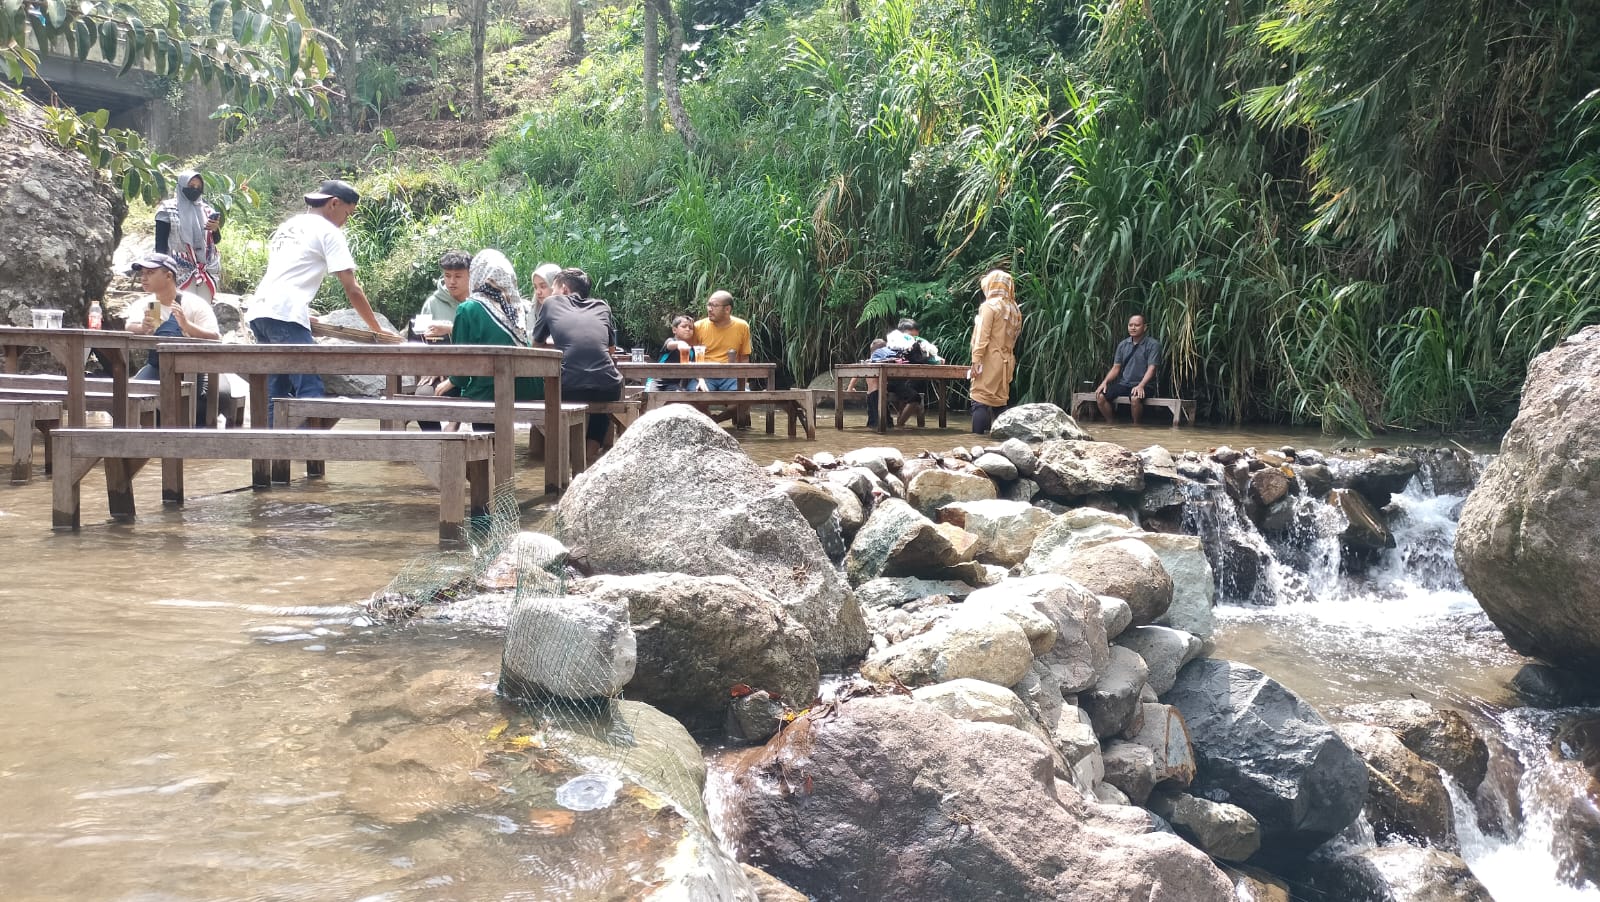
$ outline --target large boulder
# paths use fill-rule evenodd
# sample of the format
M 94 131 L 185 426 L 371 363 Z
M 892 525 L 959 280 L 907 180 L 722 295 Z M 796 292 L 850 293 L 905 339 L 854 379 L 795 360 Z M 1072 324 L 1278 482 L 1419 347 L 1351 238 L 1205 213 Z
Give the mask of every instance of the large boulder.
M 1470 494 L 1461 512 L 1455 543 L 1456 558 L 1466 584 L 1513 649 L 1554 663 L 1600 672 L 1600 573 L 1593 565 L 1600 555 L 1600 480 L 1600 418 L 1585 415 L 1600 403 L 1600 328 L 1591 325 L 1530 363 L 1518 415 L 1503 439 L 1500 452 Z
M 1449 774 L 1469 793 L 1475 792 L 1485 779 L 1490 759 L 1487 743 L 1464 715 L 1453 709 L 1437 708 L 1425 701 L 1411 698 L 1345 706 L 1337 712 L 1344 717 L 1363 723 L 1387 728 L 1393 731 L 1404 745 L 1423 759 Z
M 1131 729 L 1136 732 L 1142 724 L 1141 698 L 1148 678 L 1148 667 L 1138 654 L 1122 646 L 1112 646 L 1106 671 L 1091 688 L 1079 695 L 1079 703 L 1089 717 L 1097 737 L 1105 738 L 1121 734 Z
M 1034 403 L 1014 406 L 1004 410 L 991 425 L 990 438 L 996 441 L 1015 439 L 1031 444 L 1060 440 L 1087 440 L 1091 438 L 1066 411 L 1051 403 Z
M 1052 753 L 1045 744 L 1008 726 L 960 721 L 903 695 L 852 699 L 827 712 L 803 716 L 763 748 L 750 754 L 733 770 L 729 838 L 751 862 L 820 901 L 873 899 L 877 902 L 971 902 L 975 900 L 1072 899 L 1076 902 L 1227 902 L 1234 898 L 1229 883 L 1204 855 L 1172 835 L 1150 831 L 1148 817 L 1137 810 L 1097 806 L 1055 783 Z
M 1149 809 L 1170 823 L 1177 833 L 1211 856 L 1232 862 L 1242 862 L 1254 855 L 1260 848 L 1260 830 L 1255 818 L 1238 806 L 1196 797 L 1185 793 L 1158 793 L 1149 800 Z
M 1201 536 L 1144 532 L 1132 536 L 1153 549 L 1173 583 L 1173 596 L 1167 612 L 1157 621 L 1203 638 L 1211 638 L 1215 629 L 1214 606 L 1217 580 L 1206 556 Z
M 1178 709 L 1188 727 L 1198 765 L 1193 794 L 1238 805 L 1256 817 L 1262 829 L 1262 856 L 1268 860 L 1294 860 L 1337 834 L 1357 818 L 1367 794 L 1367 767 L 1318 713 L 1283 686 L 1252 667 L 1223 660 L 1201 659 L 1184 666 L 1164 700 Z
M 52 138 L 40 112 L 30 105 L 14 102 L 8 91 L 0 102 L 0 205 L 9 221 L 26 226 L 7 229 L 0 239 L 0 325 L 32 326 L 30 307 L 61 309 L 66 327 L 83 326 L 88 300 L 104 297 L 112 272 L 114 250 L 121 239 L 121 227 L 127 208 L 120 191 L 114 190 L 82 155 L 62 149 Z
M 811 635 L 775 598 L 730 577 L 697 577 L 673 573 L 595 577 L 574 582 L 572 590 L 593 604 L 619 606 L 630 612 L 637 643 L 637 666 L 626 693 L 631 699 L 651 704 L 676 717 L 692 729 L 705 730 L 723 726 L 732 688 L 741 684 L 770 693 L 796 706 L 802 706 L 817 695 L 819 672 L 816 651 Z
M 1067 564 L 1078 548 L 1103 541 L 1138 534 L 1137 526 L 1126 517 L 1094 508 L 1081 507 L 1064 512 L 1057 516 L 1038 534 L 1023 564 L 1023 575 L 1054 571 Z
M 673 571 L 698 576 L 732 576 L 773 595 L 810 632 L 823 665 L 840 668 L 858 660 L 870 644 L 869 632 L 849 586 L 830 562 L 817 535 L 786 494 L 776 489 L 733 439 L 707 416 L 684 405 L 671 405 L 644 415 L 619 437 L 613 449 L 576 478 L 557 506 L 558 537 L 570 548 L 572 562 L 592 573 L 630 574 Z
M 1034 479 L 1046 495 L 1060 500 L 1114 491 L 1138 492 L 1145 488 L 1141 460 L 1132 452 L 1115 443 L 1072 440 L 1046 442 L 1041 447 Z

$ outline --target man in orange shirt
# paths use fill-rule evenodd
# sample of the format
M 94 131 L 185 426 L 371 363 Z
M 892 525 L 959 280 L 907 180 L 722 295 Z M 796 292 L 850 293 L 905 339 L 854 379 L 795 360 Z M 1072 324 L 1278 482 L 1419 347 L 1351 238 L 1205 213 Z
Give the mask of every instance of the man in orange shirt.
M 704 346 L 705 350 L 702 360 L 709 364 L 749 362 L 752 349 L 750 329 L 747 321 L 732 315 L 733 297 L 728 291 L 719 290 L 710 295 L 707 301 L 707 317 L 695 322 L 695 344 Z M 708 378 L 704 379 L 708 391 L 738 391 L 738 378 Z

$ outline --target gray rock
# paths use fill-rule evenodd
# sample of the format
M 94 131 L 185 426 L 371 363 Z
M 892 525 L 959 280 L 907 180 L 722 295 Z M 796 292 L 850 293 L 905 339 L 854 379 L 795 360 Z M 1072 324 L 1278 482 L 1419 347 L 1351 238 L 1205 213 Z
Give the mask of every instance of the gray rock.
M 674 573 L 595 577 L 575 582 L 570 590 L 595 602 L 628 606 L 637 638 L 638 666 L 627 691 L 630 698 L 657 706 L 697 731 L 723 727 L 732 686 L 744 684 L 800 706 L 817 694 L 819 671 L 815 645 L 808 631 L 775 598 L 730 577 L 697 577 Z
M 1103 738 L 1124 734 L 1141 713 L 1141 693 L 1147 681 L 1148 669 L 1142 658 L 1134 652 L 1120 646 L 1111 646 L 1107 670 L 1090 689 L 1080 695 L 1078 704 L 1089 716 L 1096 735 Z
M 915 689 L 912 694 L 915 699 L 930 705 L 957 720 L 998 724 L 1013 727 L 1027 732 L 1038 729 L 1022 701 L 1010 690 L 985 681 L 968 678 L 962 678 Z
M 1165 819 L 1183 837 L 1211 856 L 1233 862 L 1244 862 L 1260 849 L 1260 830 L 1257 821 L 1243 809 L 1231 804 L 1215 802 L 1183 793 L 1158 793 L 1149 800 L 1151 810 Z M 1288 902 L 1286 891 L 1282 898 Z
M 1183 668 L 1165 700 L 1178 709 L 1187 724 L 1198 765 L 1193 794 L 1241 806 L 1259 821 L 1262 833 L 1262 857 L 1279 861 L 1297 858 L 1339 833 L 1359 816 L 1369 781 L 1366 766 L 1313 709 L 1280 684 L 1247 665 L 1212 659 L 1198 659 Z
M 843 538 L 847 541 L 851 540 L 865 521 L 867 509 L 855 492 L 842 483 L 829 479 L 820 483 L 819 487 L 830 494 L 835 502 L 835 511 Z
M 975 558 L 981 562 L 1010 567 L 1021 563 L 1027 556 L 1036 538 L 1051 522 L 1053 517 L 1047 512 L 1023 502 L 995 499 L 945 504 L 939 511 L 939 521 L 956 525 L 976 537 Z
M 1131 607 L 1134 624 L 1150 624 L 1167 612 L 1173 595 L 1173 584 L 1155 552 L 1138 540 L 1129 538 L 1110 541 L 1079 548 L 1073 551 L 1065 564 L 1055 566 L 1054 571 L 1079 583 L 1092 592 L 1125 599 Z
M 1205 554 L 1202 539 L 1198 536 L 1163 533 L 1139 533 L 1132 536 L 1153 549 L 1173 583 L 1172 601 L 1166 613 L 1156 621 L 1204 638 L 1210 638 L 1215 632 L 1214 606 L 1216 587 L 1214 572 Z
M 1032 476 L 1036 472 L 1037 462 L 1037 456 L 1034 448 L 1022 439 L 1011 438 L 1003 441 L 998 452 L 1013 464 L 1019 476 L 1024 477 Z
M 948 575 L 952 569 L 972 560 L 976 540 L 954 526 L 941 529 L 906 503 L 897 499 L 886 499 L 879 503 L 857 535 L 846 558 L 845 569 L 851 583 L 856 585 L 885 576 L 915 576 L 938 578 Z
M 1600 667 L 1600 573 L 1593 565 L 1600 557 L 1600 533 L 1595 527 L 1600 489 L 1591 461 L 1600 460 L 1600 418 L 1572 413 L 1594 409 L 1600 394 L 1600 328 L 1590 326 L 1575 334 L 1530 363 L 1518 415 L 1503 439 L 1500 453 L 1486 470 L 1462 509 L 1455 544 L 1456 559 L 1469 589 L 1514 649 L 1557 665 L 1591 672 Z
M 1352 723 L 1337 726 L 1338 735 L 1365 761 L 1370 773 L 1378 779 L 1370 780 L 1365 812 L 1378 838 L 1418 841 L 1450 851 L 1459 851 L 1450 799 L 1438 768 L 1424 761 L 1404 746 L 1396 734 L 1385 728 Z
M 1041 447 L 1034 478 L 1047 496 L 1061 500 L 1117 491 L 1140 492 L 1144 487 L 1142 466 L 1138 457 L 1123 447 L 1112 442 L 1070 441 L 1046 441 Z
M 518 603 L 511 614 L 502 660 L 501 691 L 510 696 L 526 698 L 545 696 L 574 700 L 615 697 L 635 675 L 638 650 L 627 604 L 603 599 L 534 597 Z
M 476 590 L 481 593 L 513 591 L 524 595 L 557 596 L 563 594 L 563 573 L 570 553 L 564 545 L 552 537 L 538 533 L 525 531 L 517 535 L 474 579 Z
M 1105 746 L 1102 755 L 1105 773 L 1104 781 L 1120 790 L 1132 804 L 1143 805 L 1149 796 L 1155 784 L 1151 751 L 1143 745 L 1119 740 L 1113 740 Z
M 1158 785 L 1170 788 L 1182 788 L 1191 785 L 1197 767 L 1187 729 L 1181 715 L 1171 706 L 1155 703 L 1143 703 L 1142 725 L 1131 741 L 1150 749 L 1153 780 Z
M 858 659 L 870 642 L 865 622 L 850 590 L 828 558 L 816 534 L 787 496 L 771 487 L 770 480 L 729 435 L 704 415 L 686 406 L 674 405 L 642 415 L 617 441 L 614 447 L 575 479 L 557 506 L 557 535 L 570 548 L 573 561 L 589 572 L 613 573 L 684 572 L 699 576 L 732 575 L 777 597 L 787 612 L 807 628 L 816 644 L 819 659 L 829 667 L 843 667 Z
M 733 699 L 729 706 L 726 721 L 725 732 L 731 739 L 744 742 L 764 742 L 782 728 L 788 707 L 766 690 L 757 690 Z
M 1108 638 L 1114 639 L 1122 634 L 1132 623 L 1133 616 L 1131 608 L 1125 600 L 1104 595 L 1097 596 L 1101 608 L 1102 616 Z
M 856 588 L 856 596 L 859 603 L 865 608 L 899 607 L 913 601 L 934 596 L 945 596 L 954 600 L 962 600 L 977 590 L 967 583 L 953 580 L 929 580 L 916 577 L 884 577 L 868 581 Z
M 1484 779 L 1488 769 L 1489 751 L 1484 739 L 1466 717 L 1452 709 L 1437 709 L 1427 702 L 1416 699 L 1398 699 L 1374 703 L 1346 706 L 1338 712 L 1341 716 L 1360 722 L 1393 730 L 1403 744 L 1417 755 L 1448 773 L 1469 793 L 1475 792 Z
M 834 494 L 812 483 L 801 480 L 790 479 L 781 481 L 776 485 L 794 504 L 804 519 L 815 529 L 826 524 L 835 516 L 839 503 Z
M 1055 629 L 1055 639 L 1048 649 L 1038 654 L 1039 661 L 1049 668 L 1065 693 L 1077 692 L 1093 684 L 1108 667 L 1109 652 L 1098 600 L 1080 586 L 1060 576 L 1041 575 L 1008 579 L 972 594 L 964 604 L 973 609 L 996 607 L 1003 609 L 1013 603 L 1026 603 L 1049 619 Z
M 1319 463 L 1298 465 L 1295 469 L 1296 477 L 1300 483 L 1304 494 L 1313 497 L 1325 497 L 1333 486 L 1333 474 L 1327 465 Z
M 971 502 L 997 498 L 995 483 L 987 476 L 942 469 L 931 469 L 919 473 L 910 479 L 906 491 L 907 501 L 924 516 L 934 518 L 942 506 L 955 502 Z
M 978 609 L 963 609 L 925 632 L 870 655 L 861 667 L 861 674 L 871 681 L 883 683 L 899 682 L 909 686 L 927 685 L 963 678 L 983 680 L 1007 688 L 1019 682 L 1028 673 L 1033 654 L 1026 634 L 1013 620 L 999 613 Z
M 1200 655 L 1203 643 L 1198 637 L 1183 631 L 1161 626 L 1138 626 L 1121 633 L 1116 640 L 1116 644 L 1130 649 L 1142 656 L 1149 668 L 1148 684 L 1156 695 L 1163 695 L 1174 686 L 1179 669 Z
M 1004 489 L 1000 496 L 1005 500 L 1029 503 L 1033 502 L 1040 492 L 1039 484 L 1031 478 L 1020 478 Z
M 864 511 L 870 511 L 875 502 L 874 491 L 881 483 L 869 469 L 857 467 L 825 471 L 824 476 L 828 483 L 846 488 L 853 494 Z
M 1089 435 L 1081 429 L 1074 418 L 1054 404 L 1035 403 L 1014 406 L 1004 411 L 992 424 L 990 438 L 999 441 L 1017 439 L 1030 444 L 1061 440 L 1089 440 Z
M 1147 476 L 1153 476 L 1168 480 L 1174 480 L 1178 478 L 1176 470 L 1176 463 L 1170 452 L 1158 445 L 1153 445 L 1137 452 L 1143 469 Z
M 1310 898 L 1350 900 L 1354 902 L 1494 902 L 1493 897 L 1458 856 L 1437 850 L 1398 845 L 1378 848 L 1353 849 L 1332 847 L 1313 856 L 1306 869 L 1306 882 L 1299 888 Z
M 899 473 L 904 463 L 904 456 L 898 448 L 880 446 L 855 449 L 842 455 L 841 460 L 847 467 L 865 467 L 881 479 L 892 473 Z
M 1342 546 L 1355 552 L 1370 552 L 1396 547 L 1395 538 L 1380 515 L 1362 495 L 1348 489 L 1334 489 L 1327 498 L 1330 504 L 1341 510 L 1347 521 L 1347 525 L 1341 536 Z
M 1108 538 L 1120 538 L 1138 533 L 1137 526 L 1126 517 L 1094 508 L 1079 507 L 1057 515 L 1035 540 L 1023 565 L 1023 574 L 1052 572 L 1069 564 L 1075 549 Z
M 729 839 L 750 861 L 817 899 L 870 899 L 876 902 L 932 902 L 987 899 L 1071 899 L 1083 902 L 1232 902 L 1231 885 L 1203 855 L 1173 835 L 1149 832 L 1149 818 L 1138 810 L 1099 807 L 1054 784 L 1052 752 L 1044 743 L 1002 725 L 956 721 L 932 707 L 903 696 L 853 698 L 826 715 L 803 716 L 733 770 Z
M 974 465 L 990 479 L 1004 481 L 1014 480 L 1020 475 L 1017 467 L 1010 459 L 998 453 L 992 452 L 987 452 L 975 458 Z
M 1392 495 L 1403 492 L 1406 486 L 1419 470 L 1419 463 L 1411 457 L 1384 452 L 1361 451 L 1342 455 L 1331 461 L 1335 487 L 1349 489 L 1363 496 L 1377 510 L 1388 505 Z M 1524 394 L 1524 405 L 1528 397 Z

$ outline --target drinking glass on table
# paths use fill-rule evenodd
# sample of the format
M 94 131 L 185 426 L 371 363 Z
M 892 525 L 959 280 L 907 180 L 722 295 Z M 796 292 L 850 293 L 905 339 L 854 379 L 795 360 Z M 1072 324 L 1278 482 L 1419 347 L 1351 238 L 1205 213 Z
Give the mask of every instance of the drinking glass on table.
M 693 345 L 694 358 L 696 362 L 703 362 L 706 350 L 706 346 L 702 345 Z

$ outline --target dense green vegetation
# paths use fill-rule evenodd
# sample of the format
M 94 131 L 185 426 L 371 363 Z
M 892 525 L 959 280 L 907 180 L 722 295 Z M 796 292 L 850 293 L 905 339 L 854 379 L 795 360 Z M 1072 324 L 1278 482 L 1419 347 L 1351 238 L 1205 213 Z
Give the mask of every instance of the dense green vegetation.
M 358 170 L 369 196 L 352 228 L 368 287 L 393 320 L 408 315 L 428 289 L 432 262 L 445 248 L 499 246 L 526 272 L 543 259 L 586 268 L 639 341 L 659 339 L 669 312 L 698 309 L 710 289 L 731 289 L 765 353 L 803 381 L 837 360 L 855 359 L 895 315 L 915 314 L 949 357 L 964 361 L 978 275 L 996 265 L 1015 272 L 1026 317 L 1015 394 L 1024 400 L 1062 400 L 1084 380 L 1099 379 L 1128 314 L 1145 311 L 1168 351 L 1167 379 L 1215 419 L 1315 422 L 1357 430 L 1493 428 L 1511 416 L 1527 360 L 1576 328 L 1600 319 L 1600 101 L 1587 94 L 1597 86 L 1600 3 L 1570 0 L 1534 5 L 1492 0 L 1154 0 L 1073 4 L 1000 0 L 881 0 L 835 5 L 769 0 L 745 11 L 702 3 L 683 12 L 699 29 L 678 74 L 699 141 L 691 150 L 667 124 L 645 131 L 638 8 L 591 11 L 586 57 L 565 76 L 556 96 L 474 162 L 417 169 L 378 136 Z M 240 252 L 233 274 L 251 279 L 251 253 Z

